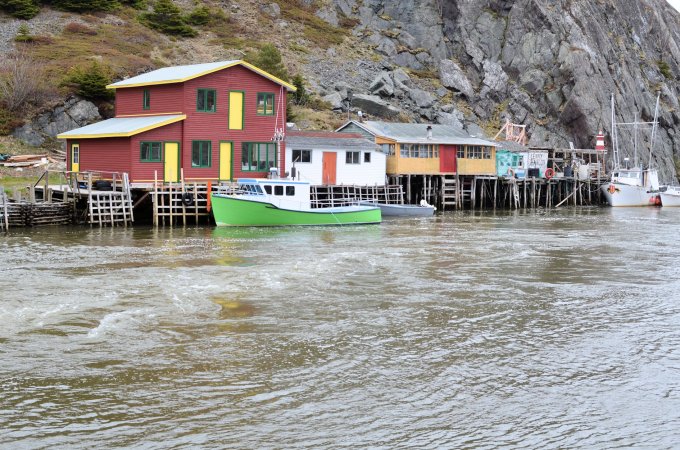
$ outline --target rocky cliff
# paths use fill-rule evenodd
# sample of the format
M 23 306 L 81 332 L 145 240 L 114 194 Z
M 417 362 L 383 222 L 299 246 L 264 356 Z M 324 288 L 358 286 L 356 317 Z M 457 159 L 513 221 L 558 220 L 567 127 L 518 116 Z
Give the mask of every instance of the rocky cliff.
M 370 44 L 380 57 L 369 61 L 359 61 L 352 67 L 336 59 L 334 50 L 310 61 L 309 67 L 317 86 L 338 109 L 349 89 L 354 91 L 353 106 L 368 108 L 370 113 L 390 117 L 398 116 L 400 110 L 408 112 L 413 119 L 461 124 L 474 133 L 499 129 L 505 118 L 527 125 L 532 145 L 568 146 L 571 141 L 578 148 L 593 148 L 598 128 L 611 132 L 610 96 L 614 92 L 618 121 L 652 121 L 657 90 L 661 93 L 660 132 L 654 156 L 664 178 L 669 179 L 676 173 L 675 160 L 680 154 L 680 106 L 678 102 L 680 66 L 680 15 L 663 0 L 400 0 L 329 0 L 317 15 L 331 21 L 343 17 L 355 20 L 354 34 Z M 622 153 L 631 154 L 630 131 L 621 133 Z

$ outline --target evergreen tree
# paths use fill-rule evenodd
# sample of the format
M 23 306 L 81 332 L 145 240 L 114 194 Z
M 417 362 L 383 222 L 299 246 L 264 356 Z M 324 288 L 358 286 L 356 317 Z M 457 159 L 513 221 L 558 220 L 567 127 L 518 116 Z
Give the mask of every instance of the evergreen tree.
M 159 0 L 154 4 L 153 11 L 142 16 L 142 20 L 150 27 L 166 34 L 175 35 L 186 37 L 192 37 L 197 35 L 196 31 L 185 23 L 180 10 L 172 0 Z
M 206 25 L 210 22 L 211 18 L 211 12 L 209 8 L 204 5 L 196 7 L 187 17 L 186 20 L 189 24 L 199 26 Z
M 281 55 L 278 49 L 272 44 L 264 44 L 257 54 L 245 56 L 246 61 L 284 81 L 289 81 L 289 74 L 283 63 Z
M 304 105 L 308 103 L 311 95 L 307 91 L 305 85 L 305 80 L 300 74 L 296 74 L 292 79 L 292 84 L 296 87 L 297 91 L 293 93 L 291 97 L 295 104 L 300 105 Z
M 68 11 L 80 12 L 93 11 L 109 11 L 119 6 L 120 6 L 117 0 L 50 0 L 44 3 L 49 3 L 56 8 Z
M 76 67 L 71 69 L 64 80 L 63 84 L 75 88 L 76 93 L 87 99 L 98 100 L 107 100 L 112 99 L 114 95 L 111 90 L 106 89 L 106 86 L 111 83 L 111 76 L 109 68 L 100 64 L 95 60 L 88 68 Z
M 18 42 L 32 42 L 34 38 L 33 37 L 30 33 L 30 29 L 26 23 L 22 23 L 19 28 L 17 36 L 15 37 L 15 41 Z
M 39 8 L 35 0 L 0 0 L 0 9 L 15 17 L 22 19 L 29 19 L 38 14 Z

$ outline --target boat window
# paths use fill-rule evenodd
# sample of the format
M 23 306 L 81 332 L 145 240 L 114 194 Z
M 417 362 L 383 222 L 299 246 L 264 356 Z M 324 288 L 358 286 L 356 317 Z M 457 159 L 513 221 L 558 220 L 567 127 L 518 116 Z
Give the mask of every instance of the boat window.
M 295 194 L 295 186 L 286 186 L 286 191 L 285 189 L 286 196 L 294 196 Z
M 255 193 L 259 195 L 263 195 L 263 193 L 262 189 L 260 185 L 253 185 L 253 187 L 255 191 Z
M 279 186 L 281 185 L 277 186 L 274 186 L 274 195 L 279 196 L 283 196 L 283 186 Z
M 272 186 L 270 185 L 264 185 L 264 189 L 267 194 L 271 195 L 272 193 Z

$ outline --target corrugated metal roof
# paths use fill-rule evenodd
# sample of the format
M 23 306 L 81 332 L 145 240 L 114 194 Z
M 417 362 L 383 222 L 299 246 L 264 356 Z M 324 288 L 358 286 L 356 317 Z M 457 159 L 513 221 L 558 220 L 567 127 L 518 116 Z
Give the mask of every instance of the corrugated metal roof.
M 357 134 L 351 134 L 331 132 L 289 132 L 286 137 L 286 149 L 307 149 L 311 150 L 318 149 L 340 149 L 353 149 L 367 151 L 380 151 L 380 147 L 373 142 Z
M 512 141 L 499 141 L 497 143 L 500 149 L 518 153 L 521 152 L 528 152 L 529 148 L 519 143 Z
M 160 84 L 166 84 L 183 82 L 233 66 L 240 65 L 249 69 L 283 86 L 292 91 L 297 90 L 294 86 L 242 60 L 229 60 L 216 62 L 190 65 L 166 67 L 149 72 L 108 85 L 107 88 L 120 88 L 142 86 Z
M 471 136 L 464 131 L 448 125 L 434 124 L 402 123 L 396 123 L 373 121 L 366 121 L 362 122 L 352 121 L 342 126 L 341 129 L 352 123 L 364 129 L 374 135 L 392 139 L 400 143 L 424 143 L 459 145 L 469 145 L 498 146 L 497 143 L 483 139 Z M 428 139 L 427 134 L 427 126 L 432 127 L 432 139 Z
M 127 137 L 152 129 L 180 121 L 185 119 L 187 115 L 163 115 L 159 116 L 141 116 L 135 117 L 113 118 L 62 133 L 56 136 L 61 139 L 72 138 L 122 137 Z

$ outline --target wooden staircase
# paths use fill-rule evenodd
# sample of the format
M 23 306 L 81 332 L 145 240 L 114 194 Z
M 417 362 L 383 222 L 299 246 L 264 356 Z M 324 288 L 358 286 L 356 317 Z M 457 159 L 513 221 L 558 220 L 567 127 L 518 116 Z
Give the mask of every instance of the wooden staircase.
M 130 187 L 129 178 L 127 173 L 122 173 L 119 180 L 114 174 L 112 185 L 112 190 L 97 190 L 93 188 L 93 184 L 91 178 L 88 179 L 88 207 L 87 222 L 90 224 L 97 224 L 101 227 L 106 225 L 113 226 L 119 225 L 126 226 L 134 222 L 133 206 Z
M 448 175 L 443 177 L 442 194 L 442 211 L 449 209 L 458 209 L 460 205 L 459 196 L 460 198 L 459 184 L 459 180 L 457 176 L 450 176 Z

